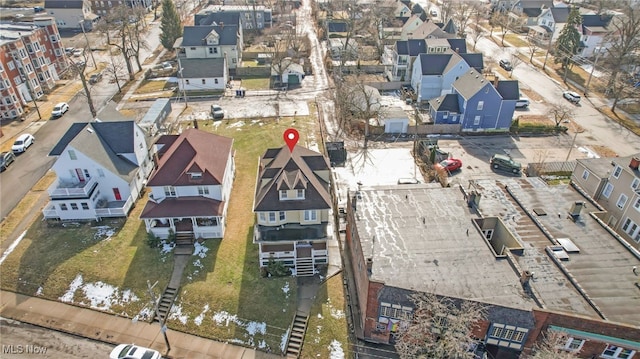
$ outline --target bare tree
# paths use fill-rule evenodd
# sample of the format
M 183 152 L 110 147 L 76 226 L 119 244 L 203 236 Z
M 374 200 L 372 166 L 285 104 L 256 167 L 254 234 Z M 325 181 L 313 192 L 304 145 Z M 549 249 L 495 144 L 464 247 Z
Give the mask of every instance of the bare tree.
M 468 350 L 476 343 L 472 333 L 477 326 L 486 316 L 485 308 L 477 302 L 463 300 L 456 302 L 448 298 L 424 293 L 413 294 L 411 298 L 415 306 L 412 319 L 408 325 L 400 326 L 395 347 L 401 358 L 474 358 L 474 353 Z
M 573 110 L 564 105 L 559 104 L 555 104 L 551 106 L 548 112 L 548 116 L 552 118 L 554 122 L 556 127 L 559 127 L 564 121 L 569 121 L 573 114 Z
M 116 84 L 118 88 L 118 94 L 122 91 L 120 83 L 120 79 L 121 73 L 124 68 L 122 63 L 122 59 L 115 58 L 114 56 L 110 56 L 110 63 L 106 66 L 105 71 L 113 80 Z
M 510 79 L 511 78 L 516 67 L 520 65 L 523 62 L 520 57 L 519 57 L 517 52 L 515 52 L 510 55 L 511 70 L 509 74 Z
M 138 72 L 142 70 L 140 59 L 140 51 L 143 49 L 148 49 L 147 41 L 145 39 L 145 35 L 147 31 L 146 24 L 144 20 L 145 16 L 145 9 L 140 7 L 136 7 L 131 10 L 129 17 L 129 26 L 126 28 L 129 34 L 128 38 L 131 55 L 135 60 L 138 68 Z
M 604 64 L 611 72 L 607 88 L 612 88 L 617 81 L 620 73 L 628 70 L 631 65 L 638 60 L 637 52 L 640 51 L 640 7 L 630 5 L 625 8 L 624 15 L 617 16 L 611 20 L 611 31 L 609 36 L 605 39 L 609 44 Z
M 527 36 L 527 42 L 529 49 L 531 53 L 529 61 L 531 63 L 533 63 L 533 58 L 535 55 L 536 51 L 538 51 L 541 47 L 539 40 L 532 36 L 528 35 Z
M 486 32 L 479 26 L 475 26 L 475 29 L 471 31 L 471 36 L 470 38 L 473 43 L 473 46 L 472 51 L 475 51 L 477 43 L 481 40 L 480 39 L 486 36 Z
M 499 26 L 502 32 L 501 39 L 501 43 L 503 47 L 504 45 L 504 39 L 509 30 L 510 22 L 508 15 L 506 13 L 498 12 L 494 12 L 490 20 L 490 24 L 493 26 Z M 493 33 L 493 29 L 492 27 L 492 31 Z
M 453 2 L 452 8 L 451 10 L 452 14 L 451 16 L 455 23 L 458 28 L 458 36 L 465 37 L 465 31 L 470 21 L 473 17 L 475 13 L 478 13 L 480 2 L 472 2 L 461 0 L 457 1 Z
M 442 1 L 442 3 L 440 6 L 440 12 L 441 18 L 443 23 L 447 23 L 447 21 L 452 15 L 454 6 L 454 2 L 452 1 Z
M 365 85 L 364 80 L 360 78 L 356 75 L 355 77 L 346 78 L 345 81 L 338 81 L 336 84 L 336 103 L 340 127 L 342 127 L 346 133 L 352 132 L 351 130 L 355 123 L 360 123 L 364 120 L 364 134 L 365 138 L 364 143 L 366 149 L 369 133 L 369 120 L 372 118 L 378 118 L 382 113 L 382 109 L 380 103 L 380 98 L 378 90 L 372 87 Z
M 88 61 L 87 54 L 90 50 L 89 46 L 83 50 L 81 57 L 83 58 L 80 61 L 68 60 L 72 62 L 70 68 L 74 73 L 78 75 L 83 86 L 84 92 L 85 97 L 86 97 L 90 112 L 93 118 L 95 118 L 97 113 L 92 100 L 91 93 L 85 74 L 87 59 Z
M 569 359 L 578 357 L 577 351 L 565 348 L 565 345 L 568 339 L 568 335 L 562 332 L 550 330 L 547 330 L 542 340 L 535 345 L 532 353 L 525 359 Z

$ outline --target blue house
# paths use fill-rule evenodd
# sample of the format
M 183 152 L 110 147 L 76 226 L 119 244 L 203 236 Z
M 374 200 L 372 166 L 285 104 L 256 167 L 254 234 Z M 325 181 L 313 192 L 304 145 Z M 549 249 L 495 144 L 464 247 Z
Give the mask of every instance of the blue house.
M 453 93 L 429 101 L 431 107 L 430 112 L 435 124 L 461 124 L 461 131 L 508 131 L 512 121 L 515 108 L 515 103 L 519 96 L 518 81 L 503 81 L 492 83 L 484 78 L 481 74 L 474 70 L 470 70 L 458 78 L 453 84 Z
M 416 59 L 413 68 L 411 78 L 411 85 L 417 95 L 417 102 L 427 101 L 451 92 L 454 81 L 467 72 L 471 68 L 460 55 L 450 50 L 444 53 L 420 54 Z

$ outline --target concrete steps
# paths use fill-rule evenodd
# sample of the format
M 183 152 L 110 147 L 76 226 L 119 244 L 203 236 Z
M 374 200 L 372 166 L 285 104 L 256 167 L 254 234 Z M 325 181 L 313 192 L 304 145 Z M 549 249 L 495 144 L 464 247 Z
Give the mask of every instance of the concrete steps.
M 176 288 L 167 287 L 164 292 L 158 304 L 158 308 L 154 317 L 153 322 L 158 322 L 164 324 L 175 299 L 177 295 L 178 289 Z
M 176 246 L 181 246 L 186 245 L 193 246 L 193 245 L 195 238 L 193 232 L 177 232 L 176 234 L 176 238 L 175 240 Z
M 298 277 L 313 276 L 315 271 L 314 272 L 313 259 L 311 258 L 306 257 L 308 258 L 298 258 L 296 261 L 296 274 Z
M 308 315 L 300 312 L 297 312 L 294 318 L 288 340 L 287 339 L 286 354 L 286 358 L 299 358 L 301 350 L 304 340 L 307 324 L 308 319 Z

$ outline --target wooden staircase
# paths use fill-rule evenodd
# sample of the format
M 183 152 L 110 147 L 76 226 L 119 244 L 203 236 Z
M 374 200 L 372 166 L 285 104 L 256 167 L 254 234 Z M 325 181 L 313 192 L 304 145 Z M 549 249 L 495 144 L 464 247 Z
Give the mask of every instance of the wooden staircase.
M 303 343 L 307 325 L 308 315 L 298 311 L 295 316 L 292 325 L 290 333 L 287 341 L 286 350 L 286 359 L 295 359 L 299 358 Z
M 309 257 L 303 257 L 301 258 L 297 258 L 295 268 L 297 277 L 313 276 L 314 272 L 313 259 Z
M 175 241 L 176 247 L 173 254 L 192 254 L 194 249 L 195 236 L 194 236 L 193 232 L 177 232 L 176 234 Z
M 167 318 L 169 312 L 177 295 L 177 288 L 167 287 L 162 295 L 158 304 L 157 310 L 152 322 L 158 322 L 164 324 Z

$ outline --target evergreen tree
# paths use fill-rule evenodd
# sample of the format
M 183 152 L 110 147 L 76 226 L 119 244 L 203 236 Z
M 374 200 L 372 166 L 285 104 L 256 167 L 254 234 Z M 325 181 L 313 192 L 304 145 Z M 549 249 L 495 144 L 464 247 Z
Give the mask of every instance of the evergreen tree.
M 577 53 L 580 46 L 580 40 L 581 36 L 578 28 L 580 27 L 582 18 L 577 7 L 572 7 L 570 11 L 566 25 L 563 28 L 555 44 L 555 63 L 562 62 L 564 68 L 568 65 L 570 58 Z
M 181 20 L 174 3 L 172 0 L 162 0 L 162 16 L 160 28 L 161 28 L 160 40 L 162 45 L 168 50 L 172 50 L 175 41 L 182 36 L 183 30 Z

